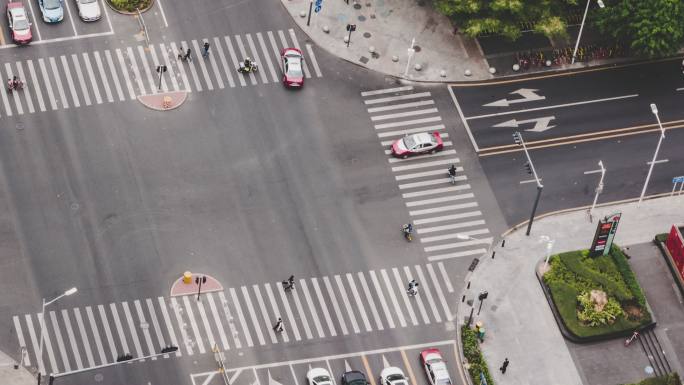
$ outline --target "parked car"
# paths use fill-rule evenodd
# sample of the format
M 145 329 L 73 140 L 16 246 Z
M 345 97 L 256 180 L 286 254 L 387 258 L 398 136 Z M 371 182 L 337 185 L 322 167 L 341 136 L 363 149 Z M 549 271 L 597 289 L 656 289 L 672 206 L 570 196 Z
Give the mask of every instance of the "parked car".
M 323 368 L 318 367 L 316 368 L 312 368 L 308 371 L 306 376 L 307 378 L 308 385 L 333 385 L 332 378 L 327 370 Z
M 47 23 L 56 23 L 62 21 L 64 16 L 62 0 L 38 0 L 43 20 Z
M 354 370 L 343 373 L 341 380 L 341 385 L 367 385 L 369 384 L 366 379 L 365 374 L 359 371 Z
M 397 367 L 385 367 L 380 374 L 380 385 L 408 385 L 408 381 L 406 377 L 401 369 Z
M 420 358 L 429 381 L 430 385 L 451 385 L 452 383 L 445 363 L 441 353 L 438 349 L 433 348 L 424 350 L 420 353 Z
M 304 83 L 304 76 L 302 66 L 304 59 L 301 50 L 294 48 L 286 48 L 281 51 L 281 57 L 283 76 L 282 80 L 284 85 L 287 87 L 293 87 L 295 88 L 302 87 Z
M 100 6 L 98 0 L 75 0 L 77 5 L 79 16 L 83 21 L 87 22 L 98 21 L 101 17 L 101 11 Z
M 8 25 L 12 41 L 16 44 L 21 45 L 29 44 L 32 40 L 31 24 L 28 18 L 27 12 L 21 2 L 8 2 L 6 11 L 8 20 Z
M 391 152 L 393 156 L 401 158 L 428 153 L 434 153 L 443 150 L 443 142 L 439 132 L 434 132 L 432 133 L 419 133 L 405 136 L 402 138 L 395 141 L 391 147 Z

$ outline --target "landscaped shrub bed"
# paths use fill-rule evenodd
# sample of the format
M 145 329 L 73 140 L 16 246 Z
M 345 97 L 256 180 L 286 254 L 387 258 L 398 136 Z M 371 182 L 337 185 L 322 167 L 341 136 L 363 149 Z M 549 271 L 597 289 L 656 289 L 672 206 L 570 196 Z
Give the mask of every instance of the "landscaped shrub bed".
M 628 385 L 680 385 L 681 381 L 677 373 L 670 373 L 669 375 L 651 378 L 646 379 L 637 383 L 627 384 Z
M 461 337 L 464 355 L 469 365 L 468 370 L 473 383 L 478 384 L 480 383 L 480 374 L 483 373 L 488 385 L 494 385 L 494 382 L 489 372 L 488 367 L 480 349 L 476 331 L 470 328 L 466 325 L 463 325 L 461 329 Z
M 550 260 L 550 269 L 544 276 L 544 281 L 550 290 L 553 301 L 567 329 L 578 337 L 590 337 L 634 330 L 651 322 L 651 316 L 647 308 L 645 298 L 636 278 L 627 261 L 626 256 L 615 244 L 608 256 L 588 257 L 588 250 L 567 252 L 552 256 Z
M 153 0 L 108 0 L 113 7 L 118 10 L 130 12 L 135 12 L 137 8 L 142 11 L 148 8 L 152 4 Z

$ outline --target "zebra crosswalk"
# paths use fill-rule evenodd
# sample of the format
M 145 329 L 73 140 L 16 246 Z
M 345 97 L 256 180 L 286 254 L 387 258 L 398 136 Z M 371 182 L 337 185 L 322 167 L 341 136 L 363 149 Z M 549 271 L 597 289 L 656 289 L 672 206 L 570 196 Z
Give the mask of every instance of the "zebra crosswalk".
M 428 256 L 428 261 L 437 261 L 446 259 L 480 255 L 487 252 L 487 245 L 493 241 L 470 185 L 451 140 L 430 92 L 426 91 L 415 91 L 411 85 L 392 88 L 367 91 L 360 93 L 382 145 L 403 197 L 411 220 Z M 391 156 L 390 144 L 404 135 L 440 131 L 444 146 L 442 152 L 405 159 L 398 159 Z M 456 165 L 456 184 L 452 185 L 446 169 L 451 165 Z
M 246 285 L 203 294 L 198 302 L 197 296 L 160 297 L 48 311 L 45 317 L 40 313 L 13 316 L 13 323 L 20 347 L 26 348 L 23 364 L 37 367 L 41 372 L 62 373 L 114 362 L 125 353 L 139 358 L 156 354 L 169 345 L 178 346 L 176 356 L 211 353 L 214 346 L 227 350 L 328 338 L 451 321 L 455 318 L 449 305 L 453 297 L 454 289 L 443 263 L 433 263 L 298 279 L 294 290 L 286 291 L 280 282 Z M 421 282 L 418 296 L 408 297 L 405 284 L 413 278 Z M 284 332 L 276 333 L 272 326 L 280 316 L 284 320 Z M 38 355 L 42 321 L 45 329 L 43 355 Z
M 176 91 L 201 92 L 248 86 L 244 76 L 237 73 L 236 69 L 243 57 L 251 57 L 261 65 L 262 70 L 256 74 L 250 73 L 247 77 L 251 86 L 280 82 L 280 50 L 289 47 L 301 48 L 305 58 L 303 69 L 306 78 L 323 77 L 312 46 L 307 44 L 302 48 L 293 29 L 289 29 L 287 33 L 281 30 L 262 33 L 206 38 L 187 41 L 142 45 L 55 56 L 33 60 L 6 62 L 0 66 L 0 75 L 9 78 L 17 76 L 25 82 L 23 90 L 11 93 L 4 87 L 0 87 L 0 117 L 8 117 L 52 110 L 64 110 L 136 99 L 140 95 L 159 93 L 159 79 L 156 71 L 157 65 L 167 65 L 167 71 L 161 79 L 161 91 Z M 196 54 L 187 61 L 178 60 L 178 53 L 189 48 Z M 210 42 L 210 54 L 205 58 L 200 55 L 204 41 Z

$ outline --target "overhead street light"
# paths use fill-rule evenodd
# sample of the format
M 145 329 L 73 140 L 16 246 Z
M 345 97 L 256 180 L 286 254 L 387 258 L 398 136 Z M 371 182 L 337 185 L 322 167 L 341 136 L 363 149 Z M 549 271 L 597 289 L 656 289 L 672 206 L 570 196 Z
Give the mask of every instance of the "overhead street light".
M 77 292 L 77 287 L 73 287 L 51 300 L 46 302 L 44 297 L 42 303 L 42 310 L 40 320 L 40 340 L 39 345 L 38 356 L 39 372 L 37 377 L 38 381 L 38 385 L 40 385 L 41 377 L 44 371 L 43 359 L 42 354 L 44 342 L 45 322 L 45 310 L 47 306 L 66 296 L 69 296 Z
M 601 160 L 599 160 L 598 165 L 600 168 L 596 170 L 586 171 L 584 173 L 586 176 L 587 174 L 602 173 L 597 187 L 595 190 L 595 194 L 593 202 L 591 207 L 588 212 L 590 222 L 592 222 L 593 216 L 593 212 L 597 203 L 598 195 L 603 192 L 604 185 L 603 183 L 606 171 L 603 164 Z
M 583 29 L 591 0 L 588 0 L 587 3 L 578 35 L 578 36 L 572 57 L 571 64 L 575 63 L 576 56 Z M 605 5 L 602 0 L 598 0 L 597 3 L 601 9 L 605 7 Z
M 652 103 L 651 102 L 650 107 L 652 112 L 655 116 L 657 120 L 661 132 L 659 139 L 652 161 L 650 162 L 650 166 L 638 203 L 641 203 L 645 194 L 652 172 L 662 141 L 665 137 L 665 130 L 662 125 L 659 116 L 658 110 L 656 104 Z

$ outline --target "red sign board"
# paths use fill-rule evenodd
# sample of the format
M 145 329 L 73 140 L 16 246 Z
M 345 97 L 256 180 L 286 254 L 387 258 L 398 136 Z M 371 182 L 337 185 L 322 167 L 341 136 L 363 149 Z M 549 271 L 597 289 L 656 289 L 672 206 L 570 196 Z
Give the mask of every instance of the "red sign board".
M 612 215 L 607 216 L 599 221 L 597 228 L 591 247 L 589 251 L 591 256 L 593 257 L 601 255 L 605 255 L 609 253 L 619 222 L 622 213 L 617 213 Z
M 668 237 L 665 243 L 673 259 L 681 278 L 684 279 L 684 239 L 681 232 L 677 226 L 673 225 L 671 229 Z

